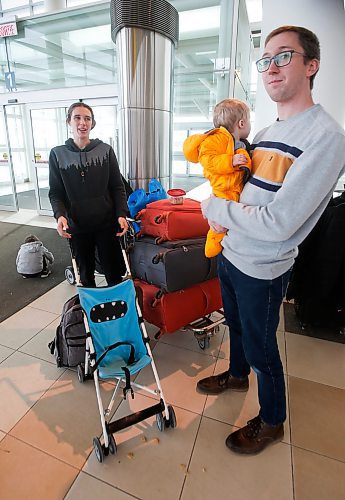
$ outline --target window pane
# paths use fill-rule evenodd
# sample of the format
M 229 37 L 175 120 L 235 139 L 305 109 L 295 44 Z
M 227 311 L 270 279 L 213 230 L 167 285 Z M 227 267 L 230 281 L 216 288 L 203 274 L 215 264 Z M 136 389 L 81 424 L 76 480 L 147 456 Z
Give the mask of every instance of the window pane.
M 37 14 L 43 13 L 45 12 L 45 8 L 44 5 L 33 6 L 33 11 L 34 15 L 39 15 Z
M 94 0 L 67 0 L 67 7 L 77 6 L 84 5 L 92 3 L 94 3 Z
M 23 118 L 20 111 L 20 107 L 8 107 L 6 111 L 7 111 L 7 119 L 9 135 L 11 143 L 11 148 L 19 148 L 23 147 L 24 143 L 23 122 Z
M 10 12 L 3 11 L 4 15 L 15 15 L 18 17 L 16 18 L 29 17 L 30 15 L 30 9 L 28 8 L 23 8 L 25 9 L 20 9 L 13 11 L 8 11 Z
M 93 109 L 96 122 L 96 127 L 91 131 L 90 138 L 98 138 L 107 143 L 111 145 L 116 154 L 117 152 L 117 132 L 118 128 L 117 123 L 117 117 L 116 106 L 111 106 L 107 105 L 103 106 L 97 106 L 95 102 L 95 104 L 91 103 Z
M 29 5 L 29 0 L 1 0 L 2 11 L 3 10 L 10 9 L 18 7 L 24 7 L 28 5 Z
M 198 163 L 197 164 L 191 163 L 189 163 L 189 174 L 192 175 L 202 176 L 203 174 L 203 170 L 202 166 Z
M 66 110 L 64 107 L 58 108 L 36 109 L 31 111 L 31 118 L 33 133 L 34 149 L 35 163 L 40 164 L 47 163 L 48 161 L 50 149 L 59 144 L 62 144 L 66 139 L 67 130 L 66 123 Z
M 16 85 L 18 91 L 34 90 L 104 84 L 116 84 L 117 80 L 115 44 L 112 42 L 109 21 L 109 5 L 102 4 L 91 7 L 85 7 L 92 15 L 80 15 L 80 10 L 64 10 L 58 13 L 27 20 L 17 36 L 7 39 L 11 71 L 15 71 Z M 66 24 L 71 28 L 66 31 Z
M 182 152 L 183 148 L 183 143 L 187 136 L 187 130 L 175 130 L 173 134 L 173 151 L 177 153 L 180 152 Z
M 15 177 L 16 183 L 19 183 L 28 182 L 30 177 L 29 172 L 29 166 L 27 163 L 27 159 L 26 155 L 24 151 L 14 151 L 12 148 L 12 159 Z
M 172 164 L 172 170 L 173 174 L 186 174 L 187 172 L 187 162 L 185 161 L 173 161 Z

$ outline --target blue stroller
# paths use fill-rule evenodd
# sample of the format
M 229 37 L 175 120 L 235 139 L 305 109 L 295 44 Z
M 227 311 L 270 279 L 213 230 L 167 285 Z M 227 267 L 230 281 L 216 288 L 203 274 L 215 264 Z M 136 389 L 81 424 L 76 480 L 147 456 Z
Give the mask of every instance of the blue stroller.
M 86 288 L 78 286 L 80 302 L 84 312 L 84 321 L 87 334 L 85 364 L 79 364 L 77 368 L 78 380 L 82 383 L 86 379 L 93 377 L 95 386 L 102 428 L 103 444 L 98 436 L 93 439 L 93 447 L 98 461 L 102 463 L 104 459 L 109 453 L 115 454 L 117 450 L 114 433 L 155 415 L 158 428 L 161 432 L 166 428 L 176 428 L 176 419 L 173 407 L 166 404 L 158 375 L 149 344 L 149 339 L 140 308 L 131 274 L 125 246 L 126 240 L 120 240 L 127 271 L 127 275 L 123 282 L 111 287 Z M 122 386 L 123 399 L 127 398 L 128 393 L 134 398 L 133 388 L 142 389 L 160 400 L 152 406 L 114 421 L 108 421 L 117 393 Z M 130 377 L 151 363 L 157 389 L 153 390 L 131 381 Z M 106 380 L 113 379 L 117 381 L 116 385 L 107 408 L 105 410 L 101 397 L 99 379 Z M 75 262 L 72 257 L 74 271 L 78 271 Z M 79 275 L 76 282 L 80 285 Z

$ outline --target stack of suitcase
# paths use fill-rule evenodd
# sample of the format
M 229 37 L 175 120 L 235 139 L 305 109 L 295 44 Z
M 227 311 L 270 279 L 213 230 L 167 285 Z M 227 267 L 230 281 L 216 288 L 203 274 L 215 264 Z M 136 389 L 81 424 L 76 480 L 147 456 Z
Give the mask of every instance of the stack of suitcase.
M 143 315 L 144 319 L 158 327 L 160 335 L 164 333 L 171 333 L 221 308 L 222 304 L 219 283 L 217 276 L 216 258 L 210 259 L 205 257 L 204 250 L 206 235 L 209 228 L 207 222 L 202 215 L 199 202 L 185 198 L 183 205 L 174 205 L 168 200 L 161 200 L 151 203 L 138 214 L 141 222 L 141 230 L 140 235 L 131 252 L 131 269 L 135 282 L 136 287 L 142 299 Z

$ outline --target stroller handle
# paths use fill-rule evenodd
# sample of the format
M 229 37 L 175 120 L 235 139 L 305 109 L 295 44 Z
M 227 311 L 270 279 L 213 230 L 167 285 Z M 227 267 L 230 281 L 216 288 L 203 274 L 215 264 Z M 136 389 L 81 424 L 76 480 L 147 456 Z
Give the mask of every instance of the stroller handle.
M 135 230 L 132 223 L 134 219 L 127 218 L 126 219 L 128 223 L 128 229 L 126 233 L 122 236 L 119 239 L 122 252 L 126 268 L 127 273 L 130 277 L 131 276 L 131 272 L 129 263 L 128 254 L 129 250 L 133 247 L 135 239 Z

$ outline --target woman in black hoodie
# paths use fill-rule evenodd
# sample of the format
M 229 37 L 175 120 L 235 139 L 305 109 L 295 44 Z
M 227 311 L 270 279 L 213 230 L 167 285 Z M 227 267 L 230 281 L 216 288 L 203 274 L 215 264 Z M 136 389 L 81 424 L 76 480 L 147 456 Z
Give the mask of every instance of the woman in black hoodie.
M 69 238 L 77 262 L 83 286 L 95 287 L 95 249 L 97 248 L 100 263 L 105 275 L 108 285 L 117 284 L 125 272 L 125 268 L 118 238 L 128 230 L 126 218 L 127 208 L 126 194 L 115 153 L 111 146 L 99 140 L 89 138 L 90 131 L 96 124 L 92 108 L 86 104 L 80 102 L 70 105 L 67 116 L 67 122 L 71 129 L 73 137 L 67 140 L 64 145 L 55 147 L 51 150 L 49 160 L 49 197 L 57 224 L 57 231 L 62 238 Z

